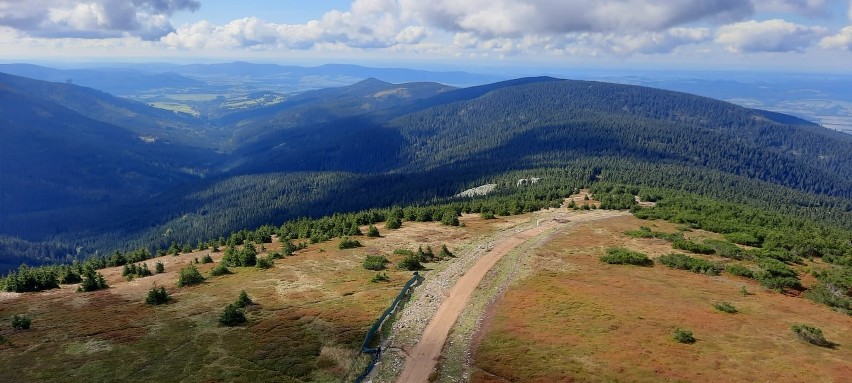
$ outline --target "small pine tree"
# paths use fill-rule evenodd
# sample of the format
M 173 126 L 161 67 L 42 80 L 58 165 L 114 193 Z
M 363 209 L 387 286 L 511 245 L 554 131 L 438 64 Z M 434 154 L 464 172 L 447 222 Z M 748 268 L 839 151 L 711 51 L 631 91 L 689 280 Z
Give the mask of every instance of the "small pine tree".
M 210 254 L 208 254 L 203 257 L 202 256 L 201 263 L 204 264 L 213 263 L 213 260 Z
M 154 286 L 148 293 L 146 300 L 146 304 L 153 305 L 159 305 L 167 303 L 171 300 L 171 297 L 165 289 L 164 287 L 158 287 Z
M 234 304 L 236 306 L 240 308 L 243 308 L 253 303 L 249 296 L 247 294 L 245 290 L 242 290 L 239 295 L 238 298 Z
M 30 329 L 32 320 L 29 316 L 17 314 L 11 318 L 11 322 L 13 329 L 18 330 L 25 330 Z
M 246 319 L 244 311 L 233 304 L 228 304 L 220 316 L 219 323 L 225 326 L 232 327 L 246 322 Z
M 81 285 L 78 289 L 79 292 L 87 292 L 109 288 L 105 281 L 101 273 L 95 271 L 90 265 L 84 271 L 82 275 Z
M 158 274 L 165 272 L 164 265 L 162 262 L 158 261 L 155 265 L 155 272 Z
M 368 230 L 367 236 L 370 237 L 380 237 L 380 235 L 379 231 L 376 226 L 372 225 L 369 225 Z

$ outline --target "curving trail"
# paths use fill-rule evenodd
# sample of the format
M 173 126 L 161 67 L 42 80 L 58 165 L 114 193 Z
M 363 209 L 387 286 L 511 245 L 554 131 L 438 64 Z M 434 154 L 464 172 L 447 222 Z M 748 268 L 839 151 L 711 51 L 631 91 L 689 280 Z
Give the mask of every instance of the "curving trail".
M 397 383 L 404 383 L 427 382 L 430 375 L 433 371 L 451 329 L 462 312 L 470 301 L 472 294 L 486 274 L 501 258 L 518 246 L 546 231 L 559 225 L 566 225 L 553 220 L 547 220 L 540 225 L 518 233 L 508 238 L 496 245 L 485 255 L 481 258 L 458 280 L 425 329 L 420 341 L 408 354 L 403 371 L 397 379 Z M 625 214 L 621 212 L 609 211 L 597 211 L 590 213 L 570 216 L 570 224 L 587 222 Z

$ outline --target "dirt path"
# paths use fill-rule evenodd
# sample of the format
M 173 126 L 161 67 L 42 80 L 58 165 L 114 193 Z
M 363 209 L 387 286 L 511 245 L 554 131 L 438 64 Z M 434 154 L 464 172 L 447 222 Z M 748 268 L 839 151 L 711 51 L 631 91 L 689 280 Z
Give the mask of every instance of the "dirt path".
M 457 282 L 448 293 L 448 297 L 441 305 L 427 326 L 418 344 L 409 351 L 403 371 L 397 379 L 397 383 L 426 382 L 434 369 L 450 331 L 459 316 L 468 304 L 474 291 L 487 273 L 501 258 L 518 246 L 552 228 L 566 223 L 553 220 L 547 220 L 542 222 L 537 226 L 516 234 L 494 246 L 488 253 L 477 261 Z M 571 223 L 586 222 L 610 217 L 620 213 L 601 211 L 586 214 L 569 216 Z

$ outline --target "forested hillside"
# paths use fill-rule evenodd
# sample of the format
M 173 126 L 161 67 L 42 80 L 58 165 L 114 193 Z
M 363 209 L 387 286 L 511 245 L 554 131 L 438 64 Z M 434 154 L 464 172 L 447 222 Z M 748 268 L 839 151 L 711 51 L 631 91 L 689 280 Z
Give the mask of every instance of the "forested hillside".
M 2 114 L 2 233 L 6 259 L 30 257 L 36 262 L 71 255 L 144 247 L 154 250 L 174 242 L 193 243 L 262 224 L 279 224 L 287 219 L 386 206 L 443 201 L 462 190 L 485 183 L 499 183 L 498 194 L 524 193 L 514 184 L 518 178 L 541 177 L 551 185 L 589 185 L 602 181 L 657 188 L 682 190 L 849 228 L 852 221 L 852 138 L 790 116 L 749 109 L 698 96 L 643 87 L 532 77 L 459 90 L 435 83 L 392 84 L 376 80 L 289 96 L 285 102 L 209 120 L 155 109 L 68 84 L 49 84 L 5 75 L 0 90 Z

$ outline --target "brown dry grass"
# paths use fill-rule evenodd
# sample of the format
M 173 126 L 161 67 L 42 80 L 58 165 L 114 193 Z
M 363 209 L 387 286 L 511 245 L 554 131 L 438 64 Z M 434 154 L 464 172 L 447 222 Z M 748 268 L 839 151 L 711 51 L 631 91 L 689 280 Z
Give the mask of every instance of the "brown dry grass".
M 397 270 L 392 264 L 387 272 L 390 283 L 369 283 L 375 272 L 362 269 L 361 264 L 366 254 L 383 254 L 395 263 L 402 258 L 391 254 L 394 249 L 431 245 L 436 253 L 445 242 L 451 250 L 507 221 L 503 219 L 486 222 L 470 215 L 462 219 L 468 228 L 447 227 L 436 223 L 404 223 L 403 228 L 393 231 L 381 230 L 382 238 L 358 238 L 366 247 L 342 251 L 337 249 L 338 239 L 312 246 L 275 263 L 272 269 L 232 268 L 235 274 L 209 278 L 199 286 L 177 288 L 176 283 L 179 270 L 210 251 L 158 258 L 146 261 L 151 270 L 158 259 L 165 264 L 166 273 L 127 282 L 121 276 L 121 268 L 100 270 L 111 287 L 107 290 L 77 294 L 74 285 L 40 293 L 5 294 L 0 302 L 1 335 L 10 340 L 12 345 L 0 345 L 0 382 L 91 381 L 290 381 L 294 378 L 319 381 L 337 381 L 347 372 L 367 329 L 410 277 L 410 272 Z M 217 320 L 224 306 L 234 301 L 242 289 L 258 304 L 248 307 L 248 325 L 234 328 L 219 327 Z M 173 303 L 155 307 L 143 304 L 147 291 L 155 284 L 166 288 L 174 297 Z M 30 331 L 11 331 L 6 318 L 21 312 L 34 317 Z M 205 276 L 215 264 L 197 265 Z M 270 253 L 281 248 L 277 243 L 264 245 Z M 210 254 L 217 264 L 221 259 L 222 252 Z
M 579 226 L 539 249 L 533 258 L 533 274 L 510 288 L 498 306 L 475 355 L 474 382 L 635 381 L 749 382 L 756 381 L 791 382 L 816 381 L 843 381 L 852 376 L 852 318 L 806 300 L 763 290 L 755 282 L 727 275 L 712 277 L 671 269 L 660 265 L 650 268 L 601 264 L 598 258 L 608 246 L 622 246 L 645 252 L 652 257 L 671 252 L 671 247 L 666 241 L 628 238 L 622 232 L 656 224 L 655 230 L 674 231 L 676 227 L 664 222 L 650 222 L 624 217 Z M 822 328 L 829 340 L 841 344 L 836 350 L 823 349 L 798 341 L 789 329 L 794 323 L 807 323 Z M 677 344 L 670 335 L 677 326 L 693 330 L 698 342 L 691 345 Z M 734 315 L 717 312 L 711 305 L 718 301 L 729 301 L 741 312 Z M 687 232 L 688 237 L 715 236 L 711 232 Z M 744 285 L 755 295 L 741 296 L 738 289 Z

